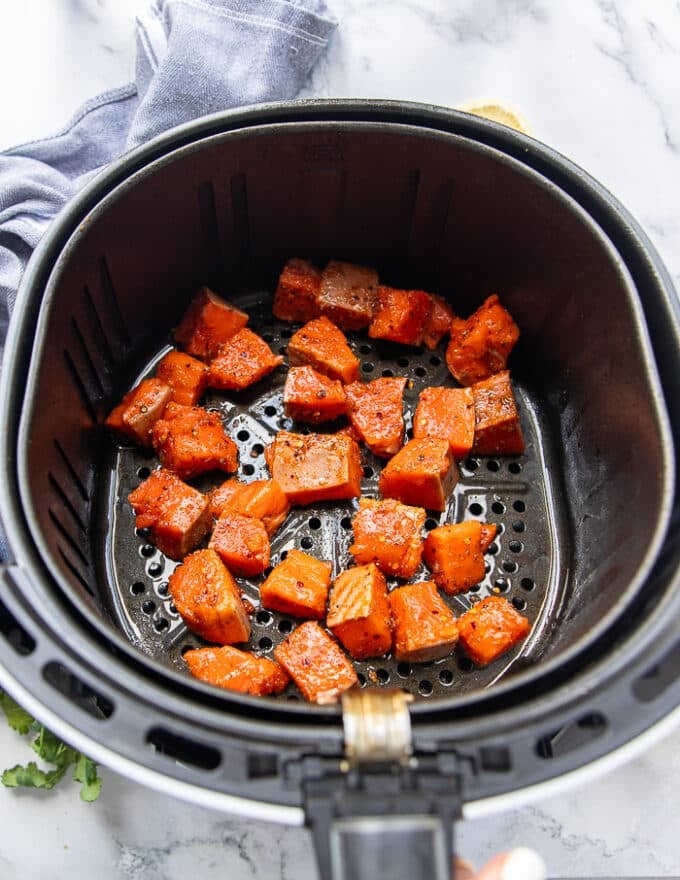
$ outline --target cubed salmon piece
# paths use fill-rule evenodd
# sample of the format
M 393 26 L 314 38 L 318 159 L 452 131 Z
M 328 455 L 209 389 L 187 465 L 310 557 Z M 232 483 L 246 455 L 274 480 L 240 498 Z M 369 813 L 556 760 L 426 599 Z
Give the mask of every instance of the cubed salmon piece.
M 241 650 L 230 645 L 219 647 L 205 647 L 185 652 L 183 656 L 192 675 L 198 679 L 228 690 L 259 696 L 282 693 L 290 678 L 279 664 L 265 657 L 259 657 L 249 652 Z
M 482 580 L 485 574 L 485 567 L 481 544 L 481 523 L 472 520 L 461 523 L 444 525 L 431 530 L 425 540 L 423 556 L 426 564 L 431 571 L 437 586 L 449 595 L 467 590 Z
M 276 659 L 290 676 L 306 699 L 321 704 L 334 703 L 343 692 L 357 683 L 357 677 L 353 666 L 338 644 L 315 621 L 307 621 L 299 626 L 281 643 L 273 650 Z
M 479 665 L 487 665 L 509 650 L 530 632 L 530 622 L 515 609 L 511 603 L 501 596 L 489 596 L 474 605 L 459 618 L 458 623 L 461 645 L 473 661 Z
M 262 521 L 254 517 L 226 508 L 216 523 L 208 546 L 218 553 L 223 562 L 233 574 L 246 577 L 262 573 L 269 566 L 270 552 L 269 536 Z
M 317 300 L 320 311 L 339 327 L 345 330 L 356 330 L 368 326 L 372 318 L 377 299 L 378 275 L 375 269 L 341 261 L 332 261 L 327 264 L 322 274 L 319 294 Z
M 350 438 L 358 444 L 361 442 L 361 437 L 354 426 L 351 424 L 347 424 L 340 428 L 335 432 L 336 436 L 345 436 Z
M 218 518 L 227 508 L 262 520 L 269 536 L 273 535 L 284 521 L 290 509 L 290 504 L 287 497 L 275 480 L 257 480 L 250 483 L 243 483 L 233 478 L 226 481 L 212 492 L 210 496 L 211 514 Z
M 175 340 L 189 354 L 203 360 L 210 360 L 218 354 L 220 347 L 247 323 L 248 315 L 217 295 L 206 286 L 199 290 L 174 333 Z
M 508 357 L 520 335 L 518 327 L 508 312 L 500 303 L 497 295 L 489 296 L 480 308 L 467 319 L 454 318 L 450 326 L 450 339 L 446 353 L 447 364 L 452 374 L 461 385 L 469 386 L 505 369 Z
M 392 591 L 389 595 L 394 631 L 393 654 L 398 661 L 411 662 L 424 662 L 439 659 L 450 654 L 454 649 L 458 640 L 458 629 L 455 616 L 442 600 L 433 581 L 426 581 L 413 584 L 408 584 Z
M 333 583 L 329 600 L 329 608 L 326 624 L 354 659 L 362 659 L 381 655 L 390 650 L 392 643 L 391 614 L 385 577 L 375 564 L 371 563 L 348 569 L 340 573 Z
M 482 523 L 481 526 L 481 539 L 480 537 L 481 552 L 486 553 L 493 542 L 496 536 L 498 528 L 495 524 Z
M 106 426 L 126 438 L 143 446 L 150 447 L 152 442 L 151 432 L 156 421 L 161 417 L 166 406 L 172 396 L 172 391 L 169 385 L 157 378 L 143 379 L 135 388 L 125 394 L 120 404 L 113 409 L 105 421 Z
M 434 438 L 421 438 L 409 441 L 384 467 L 379 477 L 379 489 L 383 496 L 396 499 L 406 504 L 441 511 L 445 509 L 447 500 L 458 479 L 458 469 L 450 454 L 448 441 Z
M 321 271 L 309 262 L 298 258 L 291 258 L 285 265 L 280 275 L 274 298 L 272 311 L 275 317 L 281 320 L 291 322 L 305 322 L 317 317 L 320 313 L 317 301 L 319 295 L 321 283 Z
M 336 419 L 345 414 L 347 409 L 347 402 L 344 388 L 341 382 L 321 374 L 309 365 L 290 368 L 287 374 L 283 392 L 284 409 L 287 416 L 295 420 L 316 424 Z
M 473 391 L 468 388 L 451 388 L 442 386 L 425 388 L 420 394 L 413 420 L 414 438 L 431 437 L 448 440 L 451 455 L 458 460 L 468 455 L 474 442 L 475 421 L 475 411 Z
M 403 344 L 417 346 L 421 344 L 427 319 L 432 303 L 429 294 L 419 290 L 404 290 L 381 286 L 378 289 L 377 303 L 368 332 L 369 337 L 388 340 Z
M 451 323 L 454 317 L 454 312 L 445 300 L 441 297 L 434 294 L 430 294 L 431 302 L 431 308 L 425 323 L 422 341 L 428 349 L 433 350 L 437 347 L 439 343 L 449 332 Z
M 187 354 L 173 349 L 159 362 L 156 372 L 158 379 L 170 386 L 172 393 L 172 400 L 178 404 L 190 406 L 196 405 L 207 387 L 208 375 L 208 367 L 201 361 Z
M 162 468 L 152 472 L 148 478 L 128 495 L 128 499 L 136 514 L 135 526 L 139 529 L 148 529 L 153 543 L 168 557 L 178 560 L 194 549 L 211 527 L 209 501 L 202 493 L 183 482 L 176 474 Z
M 319 372 L 332 379 L 336 379 L 346 384 L 357 379 L 359 374 L 359 361 L 352 351 L 343 332 L 326 317 L 322 316 L 307 323 L 292 336 L 287 347 L 288 362 L 290 366 L 310 365 Z
M 297 549 L 291 549 L 284 560 L 275 567 L 260 587 L 260 599 L 263 607 L 301 618 L 322 619 L 325 615 L 332 568 L 332 563 L 321 561 Z
M 157 421 L 152 432 L 153 445 L 163 467 L 175 471 L 181 478 L 187 478 L 213 470 L 232 472 L 238 469 L 238 450 L 236 444 L 226 434 L 219 414 L 199 407 L 181 405 L 170 402 L 165 410 L 163 418 Z
M 502 455 L 519 454 L 524 451 L 525 445 L 520 423 L 520 419 L 508 371 L 503 371 L 486 380 L 476 383 L 472 388 L 475 406 L 475 433 L 473 451 L 483 455 Z
M 185 558 L 183 564 L 177 567 L 168 580 L 169 591 L 175 606 L 190 630 L 209 641 L 221 644 L 230 644 L 247 642 L 250 636 L 251 627 L 236 582 L 213 549 L 197 550 Z
M 423 546 L 422 530 L 426 516 L 424 508 L 409 506 L 391 498 L 380 500 L 361 498 L 359 502 L 359 509 L 352 522 L 354 541 L 349 550 L 358 564 L 375 563 L 386 575 L 402 578 L 411 578 L 420 565 Z
M 340 500 L 360 496 L 362 469 L 359 449 L 355 441 L 346 436 L 315 434 L 303 435 L 281 431 L 277 434 L 269 454 L 271 474 L 288 498 L 291 504 L 305 505 L 325 500 Z
M 283 355 L 274 355 L 268 344 L 258 335 L 248 328 L 243 328 L 231 337 L 229 341 L 223 345 L 209 367 L 208 383 L 211 387 L 222 390 L 243 390 L 266 376 L 283 362 Z
M 372 453 L 388 459 L 402 447 L 404 438 L 403 393 L 407 380 L 402 377 L 382 377 L 366 383 L 356 382 L 346 385 L 347 409 L 349 420 Z

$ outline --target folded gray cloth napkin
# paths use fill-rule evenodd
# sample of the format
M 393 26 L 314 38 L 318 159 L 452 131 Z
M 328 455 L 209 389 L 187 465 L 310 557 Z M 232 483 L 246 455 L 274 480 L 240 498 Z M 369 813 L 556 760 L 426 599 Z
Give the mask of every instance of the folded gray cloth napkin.
M 336 27 L 322 0 L 156 0 L 136 21 L 137 53 L 135 82 L 92 99 L 84 105 L 64 131 L 51 138 L 22 145 L 0 153 L 0 353 L 24 266 L 56 212 L 96 171 L 127 150 L 180 123 L 227 108 L 260 102 L 289 99 L 297 95 Z M 4 543 L 0 534 L 0 558 L 4 558 Z
M 51 138 L 26 144 L 0 153 L 0 335 L 2 340 L 25 263 L 56 212 L 95 172 L 125 151 L 178 124 L 226 108 L 267 101 L 290 99 L 298 93 L 337 25 L 329 18 L 323 0 L 157 0 L 136 21 L 137 49 L 136 82 L 87 101 L 64 131 Z

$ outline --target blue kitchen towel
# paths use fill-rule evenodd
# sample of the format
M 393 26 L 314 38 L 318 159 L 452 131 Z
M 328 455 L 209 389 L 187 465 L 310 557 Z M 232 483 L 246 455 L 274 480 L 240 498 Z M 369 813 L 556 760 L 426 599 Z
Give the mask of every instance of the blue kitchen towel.
M 248 104 L 294 98 L 300 90 L 336 27 L 323 0 L 156 0 L 136 21 L 137 53 L 135 82 L 87 101 L 64 131 L 53 137 L 0 152 L 0 354 L 24 266 L 56 213 L 95 172 L 126 151 L 175 125 L 217 111 Z M 4 542 L 0 534 L 0 558 L 6 557 Z

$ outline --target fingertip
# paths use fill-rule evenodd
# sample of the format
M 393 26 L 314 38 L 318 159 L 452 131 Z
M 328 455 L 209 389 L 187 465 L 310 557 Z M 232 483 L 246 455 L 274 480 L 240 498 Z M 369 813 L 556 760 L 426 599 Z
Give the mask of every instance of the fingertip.
M 534 851 L 526 847 L 519 847 L 508 852 L 499 854 L 488 862 L 474 880 L 546 880 L 546 868 L 543 859 Z
M 540 855 L 530 848 L 524 847 L 518 847 L 508 853 L 501 870 L 501 880 L 546 880 L 546 866 Z
M 454 880 L 474 880 L 475 874 L 474 866 L 466 860 L 456 857 L 454 860 L 454 867 L 453 876 Z

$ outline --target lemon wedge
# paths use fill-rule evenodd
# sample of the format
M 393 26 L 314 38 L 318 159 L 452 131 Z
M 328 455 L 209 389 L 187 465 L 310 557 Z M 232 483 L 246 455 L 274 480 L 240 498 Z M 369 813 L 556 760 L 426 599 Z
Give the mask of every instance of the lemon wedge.
M 463 104 L 459 105 L 458 109 L 468 113 L 482 117 L 505 125 L 516 130 L 526 134 L 530 134 L 530 128 L 528 123 L 524 117 L 515 109 L 498 103 L 490 102 L 470 101 Z

